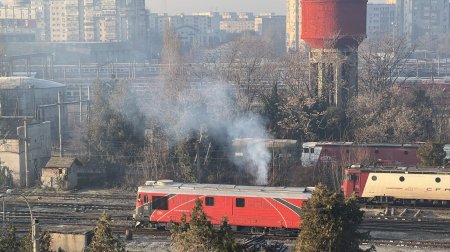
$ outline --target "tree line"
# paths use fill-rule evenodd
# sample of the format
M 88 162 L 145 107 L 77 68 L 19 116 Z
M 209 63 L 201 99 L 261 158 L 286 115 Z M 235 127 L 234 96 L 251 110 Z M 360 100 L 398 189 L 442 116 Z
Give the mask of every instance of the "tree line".
M 348 101 L 343 113 L 324 99 L 316 96 L 309 80 L 308 53 L 303 51 L 293 52 L 280 56 L 273 53 L 271 43 L 253 35 L 243 35 L 211 53 L 199 52 L 181 53 L 179 38 L 170 29 L 165 32 L 161 61 L 168 66 L 153 88 L 151 94 L 136 99 L 140 94 L 129 90 L 127 81 L 114 79 L 95 82 L 92 87 L 93 92 L 88 124 L 84 132 L 85 160 L 88 164 L 107 171 L 109 184 L 134 186 L 142 181 L 169 178 L 186 182 L 255 184 L 255 176 L 232 162 L 232 135 L 222 135 L 230 130 L 222 122 L 236 123 L 238 118 L 245 118 L 252 114 L 261 115 L 263 127 L 271 137 L 281 139 L 294 139 L 300 142 L 311 141 L 350 141 L 374 143 L 448 142 L 450 135 L 446 108 L 436 105 L 446 94 L 438 90 L 415 88 L 402 88 L 406 81 L 397 77 L 402 74 L 402 63 L 413 53 L 403 40 L 362 43 L 359 52 L 359 88 L 357 95 Z M 290 183 L 285 179 L 272 179 L 269 175 L 269 183 L 274 185 Z M 283 170 L 288 174 L 290 169 L 296 165 L 289 164 Z

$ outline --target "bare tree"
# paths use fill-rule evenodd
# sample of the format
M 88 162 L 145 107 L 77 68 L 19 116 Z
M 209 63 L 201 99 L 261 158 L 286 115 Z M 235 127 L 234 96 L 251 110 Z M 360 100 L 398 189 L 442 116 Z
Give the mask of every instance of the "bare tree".
M 352 122 L 353 134 L 355 140 L 361 142 L 398 142 L 403 143 L 417 141 L 427 141 L 432 135 L 433 130 L 432 123 L 432 105 L 430 97 L 426 95 L 423 91 L 419 90 L 413 92 L 396 87 L 393 87 L 389 89 L 378 93 L 368 93 L 360 95 L 353 100 L 349 108 L 349 113 Z
M 282 64 L 283 70 L 282 80 L 285 86 L 287 96 L 293 97 L 297 97 L 299 96 L 304 97 L 311 98 L 315 96 L 313 88 L 311 86 L 309 72 L 309 59 L 307 51 L 302 51 L 298 50 L 300 51 L 291 52 L 286 55 L 283 59 Z
M 380 40 L 367 40 L 359 47 L 359 62 L 360 66 L 359 81 L 359 93 L 370 93 L 374 95 L 391 87 L 398 82 L 399 76 L 403 74 L 406 66 L 405 61 L 412 53 L 414 49 L 408 47 L 405 39 L 401 38 L 394 40 L 387 38 Z
M 228 54 L 227 55 L 223 64 L 222 73 L 223 79 L 236 87 L 237 95 L 237 102 L 244 111 L 250 111 L 256 100 L 261 89 L 264 89 L 267 76 L 270 72 L 275 70 L 275 66 L 271 64 L 274 57 L 270 49 L 270 45 L 258 37 L 248 35 L 244 35 L 232 42 L 232 45 Z

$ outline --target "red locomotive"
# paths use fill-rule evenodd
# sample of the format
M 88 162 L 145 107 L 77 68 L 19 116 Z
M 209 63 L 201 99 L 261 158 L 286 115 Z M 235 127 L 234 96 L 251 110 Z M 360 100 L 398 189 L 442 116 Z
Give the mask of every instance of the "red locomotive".
M 354 193 L 364 202 L 384 203 L 395 204 L 421 204 L 448 205 L 450 201 L 450 169 L 439 167 L 434 168 L 426 167 L 362 167 L 353 165 L 351 168 L 345 169 L 342 190 L 346 197 L 350 197 Z
M 187 221 L 197 198 L 202 199 L 204 212 L 213 225 L 220 225 L 223 217 L 227 217 L 229 224 L 237 229 L 241 229 L 246 227 L 268 229 L 299 229 L 301 221 L 301 210 L 303 203 L 309 199 L 313 188 L 276 187 L 260 186 L 242 186 L 219 184 L 191 184 L 179 183 L 168 180 L 148 181 L 145 185 L 138 187 L 136 209 L 134 216 L 137 225 L 149 225 L 153 227 L 163 227 L 172 222 L 180 222 L 183 215 L 187 216 Z
M 418 164 L 417 151 L 420 146 L 419 144 L 363 144 L 351 142 L 305 142 L 303 145 L 303 149 L 301 159 L 303 166 L 315 166 L 318 164 L 332 164 L 337 166 L 344 167 L 357 163 L 378 163 L 384 165 L 396 165 L 413 166 Z

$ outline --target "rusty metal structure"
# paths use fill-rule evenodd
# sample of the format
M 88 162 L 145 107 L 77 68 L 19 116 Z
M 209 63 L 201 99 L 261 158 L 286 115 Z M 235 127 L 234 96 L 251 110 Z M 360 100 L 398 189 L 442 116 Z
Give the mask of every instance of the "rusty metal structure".
M 316 95 L 341 109 L 345 108 L 348 99 L 356 94 L 358 87 L 357 83 L 358 77 L 358 46 L 366 36 L 366 24 L 367 0 L 302 0 L 302 38 L 308 45 L 311 49 L 309 58 L 310 64 L 310 84 Z

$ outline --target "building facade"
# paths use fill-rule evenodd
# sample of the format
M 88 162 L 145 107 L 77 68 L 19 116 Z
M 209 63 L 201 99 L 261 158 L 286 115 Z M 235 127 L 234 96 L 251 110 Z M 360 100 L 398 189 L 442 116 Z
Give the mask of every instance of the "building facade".
M 286 16 L 278 15 L 274 15 L 272 12 L 267 14 L 262 14 L 255 18 L 255 32 L 264 38 L 266 38 L 273 43 L 273 46 L 277 54 L 281 54 L 285 51 L 286 41 L 285 33 L 286 29 Z
M 416 45 L 420 42 L 432 43 L 437 41 L 439 35 L 447 33 L 449 29 L 449 0 L 396 0 L 396 20 L 395 29 L 398 30 L 398 34 L 406 39 L 408 45 L 412 47 Z
M 204 47 L 214 46 L 222 41 L 222 35 L 220 29 L 220 17 L 219 13 L 213 12 L 208 12 L 204 13 L 195 13 L 191 15 L 181 15 L 169 16 L 166 14 L 159 14 L 149 13 L 148 17 L 149 19 L 148 24 L 149 32 L 149 36 L 156 36 L 162 38 L 166 29 L 170 28 L 178 34 L 183 47 L 197 46 Z
M 224 32 L 231 33 L 239 33 L 251 31 L 255 31 L 255 16 L 251 13 L 241 13 L 230 12 L 226 13 L 222 13 L 222 19 L 220 22 L 220 30 Z
M 50 127 L 50 122 L 45 122 L 41 123 L 30 123 L 27 132 L 27 142 L 23 141 L 25 138 L 23 126 L 17 128 L 17 136 L 13 138 L 5 139 L 0 146 L 0 159 L 3 165 L 9 168 L 12 176 L 14 185 L 22 187 L 26 185 L 28 180 L 28 185 L 34 185 L 36 181 L 40 178 L 41 171 L 51 156 L 51 149 L 52 143 Z M 28 144 L 28 150 L 27 155 L 25 155 L 25 144 Z M 25 164 L 27 161 L 27 167 Z
M 302 21 L 301 6 L 301 0 L 287 0 L 286 24 L 286 51 L 297 51 L 302 43 L 301 36 L 301 27 Z
M 27 1 L 23 0 L 21 1 L 11 1 L 11 4 L 3 7 L 0 11 L 0 29 L 13 29 L 23 28 L 32 29 L 36 41 L 47 42 L 121 42 L 128 41 L 139 42 L 146 39 L 145 31 L 147 30 L 147 13 L 145 9 L 145 0 L 44 0 L 35 0 Z M 1 25 L 2 19 L 6 19 L 6 25 Z M 3 13 L 7 18 L 1 18 Z M 11 19 L 15 20 L 13 23 Z
M 393 40 L 395 37 L 394 29 L 395 23 L 395 4 L 367 4 L 367 22 L 366 26 L 367 34 L 368 39 L 382 39 L 387 37 L 385 36 L 391 36 Z
M 30 42 L 35 41 L 36 25 L 36 11 L 29 6 L 15 5 L 11 6 L 0 6 L 0 42 Z

